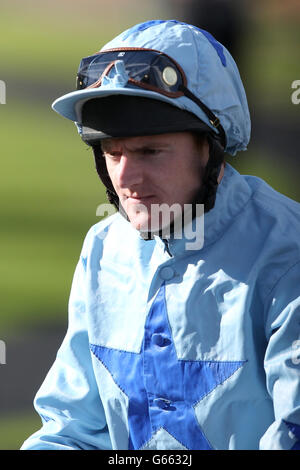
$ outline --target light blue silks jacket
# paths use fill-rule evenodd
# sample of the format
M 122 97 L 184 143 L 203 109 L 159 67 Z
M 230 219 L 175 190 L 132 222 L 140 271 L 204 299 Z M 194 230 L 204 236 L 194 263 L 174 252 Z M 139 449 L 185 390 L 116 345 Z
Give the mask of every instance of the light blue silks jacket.
M 115 214 L 92 227 L 86 237 L 74 277 L 69 304 L 69 328 L 55 361 L 35 399 L 35 406 L 43 421 L 43 427 L 23 443 L 24 449 L 300 449 L 300 205 L 276 192 L 259 178 L 241 175 L 227 163 L 224 176 L 218 189 L 215 207 L 204 218 L 204 246 L 199 250 L 186 250 L 186 239 L 170 239 L 168 251 L 164 242 L 158 237 L 151 241 L 145 241 L 120 214 Z

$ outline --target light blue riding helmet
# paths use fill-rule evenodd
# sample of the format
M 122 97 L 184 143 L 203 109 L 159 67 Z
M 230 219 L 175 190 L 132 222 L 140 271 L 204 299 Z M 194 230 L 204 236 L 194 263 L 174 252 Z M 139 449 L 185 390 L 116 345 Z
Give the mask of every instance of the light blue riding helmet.
M 63 116 L 75 122 L 80 133 L 82 132 L 82 113 L 83 105 L 93 98 L 102 98 L 114 95 L 123 95 L 154 99 L 169 104 L 187 112 L 191 113 L 207 125 L 218 136 L 224 131 L 226 137 L 225 142 L 225 151 L 233 155 L 242 150 L 246 150 L 250 137 L 250 118 L 246 95 L 239 72 L 234 60 L 226 48 L 219 43 L 211 34 L 194 26 L 174 20 L 153 20 L 136 25 L 122 33 L 104 46 L 95 56 L 97 60 L 102 52 L 117 50 L 117 55 L 110 66 L 105 70 L 101 79 L 97 76 L 93 76 L 94 83 L 65 95 L 57 99 L 52 106 L 54 110 Z M 149 86 L 140 82 L 132 80 L 125 58 L 127 52 L 142 49 L 158 51 L 174 62 L 177 75 L 172 71 L 173 67 L 167 64 L 160 71 L 162 75 L 160 81 L 162 89 L 158 90 L 157 86 Z M 93 75 L 93 60 L 87 63 L 86 74 Z M 176 86 L 186 79 L 183 89 Z M 181 73 L 180 80 L 177 73 Z

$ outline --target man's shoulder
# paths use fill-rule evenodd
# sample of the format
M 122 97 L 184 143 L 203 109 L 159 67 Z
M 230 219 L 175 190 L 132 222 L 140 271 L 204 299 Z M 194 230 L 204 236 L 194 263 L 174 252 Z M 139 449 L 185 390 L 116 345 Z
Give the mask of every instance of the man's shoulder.
M 104 232 L 106 233 L 112 226 L 118 225 L 122 224 L 123 220 L 123 218 L 120 214 L 119 212 L 115 212 L 115 213 L 104 218 L 100 221 L 93 225 L 89 230 L 88 234 L 90 234 L 93 236 L 97 236 Z
M 220 209 L 217 215 L 222 218 L 230 221 L 236 227 L 235 223 L 241 223 L 240 229 L 245 231 L 245 236 L 251 236 L 252 231 L 248 228 L 251 227 L 255 230 L 256 237 L 262 238 L 272 231 L 276 231 L 280 232 L 289 238 L 292 238 L 294 233 L 299 240 L 300 222 L 300 204 L 276 190 L 269 184 L 261 178 L 256 176 L 241 174 L 230 165 L 226 165 L 226 172 L 220 186 L 219 196 L 217 202 Z M 289 234 L 289 230 L 294 232 Z
M 279 263 L 282 258 L 287 266 L 300 261 L 300 240 L 299 236 L 300 230 L 300 204 L 274 189 L 266 182 L 260 178 L 249 176 L 244 176 L 252 190 L 252 194 L 248 208 L 248 216 L 251 217 L 251 223 L 253 227 L 253 232 L 250 229 L 250 233 L 255 233 L 268 251 L 273 254 L 273 259 L 277 259 Z
M 299 203 L 276 190 L 265 181 L 259 177 L 244 175 L 244 177 L 252 190 L 252 201 L 256 208 L 256 209 L 266 216 L 278 220 L 282 222 L 300 224 L 300 203 Z
M 108 216 L 92 226 L 91 226 L 86 235 L 83 245 L 83 251 L 90 248 L 95 242 L 104 241 L 108 235 L 112 230 L 117 232 L 124 230 L 124 226 L 128 225 L 125 219 L 121 216 L 119 212 L 117 212 L 112 215 Z

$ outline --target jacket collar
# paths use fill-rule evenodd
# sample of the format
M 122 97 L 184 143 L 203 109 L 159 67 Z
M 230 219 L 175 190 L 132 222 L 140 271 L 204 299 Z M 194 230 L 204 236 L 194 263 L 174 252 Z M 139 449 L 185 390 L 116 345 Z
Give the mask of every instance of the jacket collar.
M 184 225 L 180 233 L 176 233 L 169 238 L 167 243 L 157 236 L 154 237 L 156 242 L 166 248 L 167 246 L 169 253 L 173 256 L 183 254 L 187 255 L 190 250 L 192 254 L 195 250 L 204 249 L 214 243 L 220 238 L 247 203 L 252 195 L 252 191 L 244 177 L 239 173 L 230 165 L 226 162 L 224 174 L 217 191 L 215 205 L 209 212 L 194 219 L 189 223 Z

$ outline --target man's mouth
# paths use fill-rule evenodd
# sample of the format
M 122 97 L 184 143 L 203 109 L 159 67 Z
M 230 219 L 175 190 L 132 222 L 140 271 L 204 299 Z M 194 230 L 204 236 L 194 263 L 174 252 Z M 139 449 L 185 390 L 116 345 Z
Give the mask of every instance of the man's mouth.
M 128 201 L 134 203 L 141 203 L 149 201 L 150 199 L 154 197 L 154 195 L 145 195 L 136 194 L 132 195 L 129 195 L 125 196 L 125 202 Z

